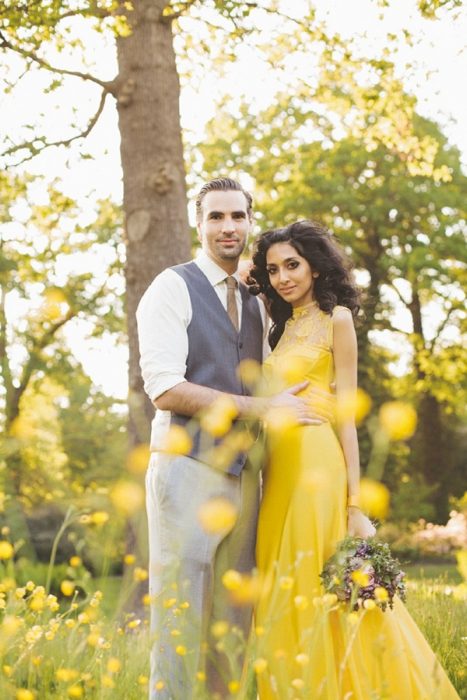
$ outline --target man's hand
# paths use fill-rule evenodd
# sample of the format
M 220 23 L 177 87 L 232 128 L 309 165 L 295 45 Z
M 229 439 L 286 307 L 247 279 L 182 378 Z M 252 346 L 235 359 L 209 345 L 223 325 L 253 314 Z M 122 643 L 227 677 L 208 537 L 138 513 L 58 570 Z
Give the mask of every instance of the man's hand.
M 268 410 L 283 410 L 292 414 L 299 425 L 319 425 L 330 420 L 332 413 L 333 400 L 331 395 L 326 392 L 317 389 L 313 389 L 304 397 L 295 396 L 309 387 L 309 381 L 305 381 L 290 387 L 276 395 L 268 402 Z

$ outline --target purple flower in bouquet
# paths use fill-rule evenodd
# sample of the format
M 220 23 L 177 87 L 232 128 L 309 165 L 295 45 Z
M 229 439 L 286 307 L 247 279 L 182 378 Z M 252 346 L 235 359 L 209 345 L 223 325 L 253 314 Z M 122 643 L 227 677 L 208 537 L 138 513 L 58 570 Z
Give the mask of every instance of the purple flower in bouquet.
M 388 605 L 392 609 L 394 596 L 398 595 L 404 601 L 405 595 L 404 572 L 400 569 L 399 561 L 393 557 L 387 544 L 379 542 L 374 538 L 363 539 L 355 537 L 347 537 L 339 543 L 334 555 L 329 558 L 320 574 L 325 592 L 336 594 L 339 600 L 349 604 L 352 609 L 357 609 L 368 600 L 372 600 L 384 611 Z

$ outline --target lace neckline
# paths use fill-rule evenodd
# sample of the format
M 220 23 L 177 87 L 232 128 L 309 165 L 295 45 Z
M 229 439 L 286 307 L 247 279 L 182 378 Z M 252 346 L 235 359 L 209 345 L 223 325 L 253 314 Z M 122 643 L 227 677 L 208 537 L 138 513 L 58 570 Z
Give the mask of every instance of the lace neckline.
M 306 315 L 310 312 L 315 309 L 319 309 L 319 304 L 315 299 L 303 305 L 294 307 L 293 306 L 292 314 L 292 318 L 294 319 L 302 317 Z

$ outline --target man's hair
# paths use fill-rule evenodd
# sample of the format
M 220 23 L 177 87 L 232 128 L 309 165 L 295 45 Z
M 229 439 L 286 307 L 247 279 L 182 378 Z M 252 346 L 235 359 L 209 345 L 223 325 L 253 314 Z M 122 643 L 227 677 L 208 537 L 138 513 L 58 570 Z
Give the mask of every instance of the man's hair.
M 207 193 L 214 191 L 239 191 L 243 193 L 246 199 L 248 216 L 251 218 L 253 201 L 252 196 L 249 192 L 245 190 L 239 182 L 229 178 L 217 178 L 205 183 L 200 190 L 196 200 L 196 217 L 198 222 L 202 217 L 202 202 Z

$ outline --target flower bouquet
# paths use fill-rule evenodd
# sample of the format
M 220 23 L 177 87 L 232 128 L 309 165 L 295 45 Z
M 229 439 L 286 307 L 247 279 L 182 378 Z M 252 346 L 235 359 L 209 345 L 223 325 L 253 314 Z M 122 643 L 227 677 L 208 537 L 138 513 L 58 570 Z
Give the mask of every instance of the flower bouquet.
M 393 608 L 393 599 L 396 594 L 405 601 L 405 592 L 404 573 L 400 568 L 399 562 L 391 554 L 389 545 L 378 541 L 374 538 L 363 539 L 349 536 L 344 539 L 338 544 L 335 554 L 328 559 L 320 575 L 325 591 L 336 595 L 339 601 L 349 604 L 352 610 L 356 610 L 362 607 L 368 609 L 377 606 L 384 611 L 388 607 Z

